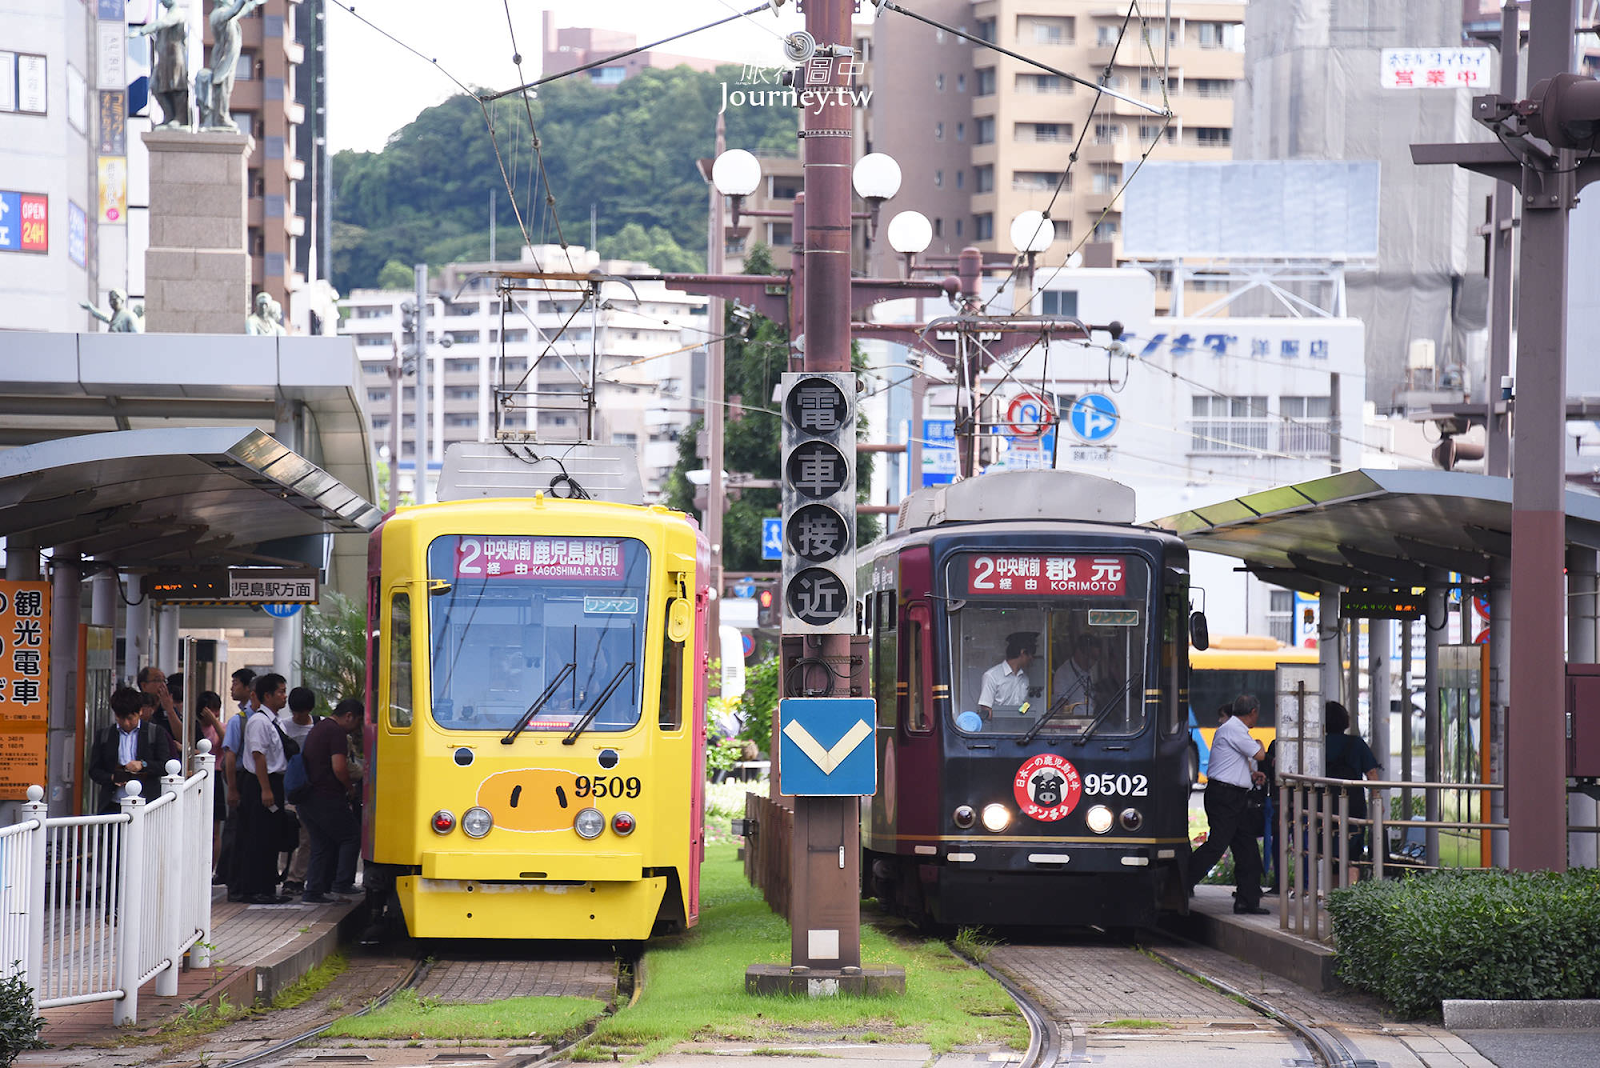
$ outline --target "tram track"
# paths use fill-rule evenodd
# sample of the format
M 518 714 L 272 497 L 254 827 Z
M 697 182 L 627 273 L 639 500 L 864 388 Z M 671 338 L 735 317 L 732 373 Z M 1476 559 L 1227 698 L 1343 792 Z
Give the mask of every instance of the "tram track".
M 367 1001 L 358 1009 L 340 1014 L 302 1032 L 275 1041 L 261 1049 L 223 1063 L 217 1068 L 250 1068 L 278 1063 L 294 1055 L 297 1048 L 313 1043 L 342 1022 L 364 1016 L 384 1006 L 404 990 L 416 990 L 423 985 L 436 965 L 452 963 L 452 959 L 425 956 L 419 952 L 412 957 L 410 965 L 395 983 Z M 636 949 L 616 956 L 618 982 L 616 994 L 603 1016 L 614 1014 L 621 1006 L 635 1004 L 644 988 L 644 973 L 641 953 Z M 503 1068 L 542 1068 L 562 1061 L 569 1052 L 593 1032 L 592 1025 L 551 1044 L 545 1051 L 502 1061 Z M 195 1068 L 203 1068 L 208 1062 L 201 1060 Z
M 1298 1018 L 1255 995 L 1239 989 L 1216 977 L 1205 973 L 1148 944 L 1139 944 L 1136 948 L 1195 981 L 1243 1003 L 1258 1013 L 1299 1036 L 1324 1068 L 1364 1068 L 1371 1063 L 1356 1056 L 1340 1037 Z M 1175 941 L 1189 941 L 1169 934 Z
M 1163 931 L 1159 939 L 1146 938 L 1113 946 L 1090 946 L 1063 944 L 1021 948 L 1068 956 L 1085 949 L 1122 951 L 1142 957 L 1188 980 L 1198 992 L 1201 987 L 1244 1006 L 1271 1023 L 1275 1030 L 1295 1037 L 1319 1068 L 1374 1068 L 1376 1062 L 1359 1054 L 1340 1033 L 1303 1017 L 1299 1012 L 1264 998 L 1163 950 L 1161 938 L 1202 950 L 1197 944 Z M 1088 1037 L 1097 1020 L 1110 1017 L 1093 1009 L 1069 1010 L 1053 1009 L 1026 986 L 1029 976 L 1018 978 L 988 963 L 973 961 L 1005 988 L 1029 1026 L 1030 1041 L 1019 1068 L 1049 1068 L 1097 1060 L 1115 1063 L 1115 1057 L 1089 1051 Z M 1139 1010 L 1129 1007 L 1129 1015 L 1137 1015 Z M 1130 958 L 1128 973 L 1136 971 Z

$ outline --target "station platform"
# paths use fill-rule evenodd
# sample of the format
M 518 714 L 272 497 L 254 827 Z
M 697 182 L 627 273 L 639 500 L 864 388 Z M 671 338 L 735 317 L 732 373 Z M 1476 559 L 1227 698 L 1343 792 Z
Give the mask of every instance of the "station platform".
M 1294 932 L 1279 929 L 1277 895 L 1264 896 L 1262 905 L 1272 911 L 1265 915 L 1243 915 L 1233 912 L 1233 886 L 1201 884 L 1197 886 L 1188 917 L 1169 917 L 1162 926 L 1180 936 L 1224 952 L 1258 968 L 1313 992 L 1334 992 L 1344 988 L 1334 973 L 1335 950 L 1327 945 L 1297 936 Z
M 217 1007 L 225 998 L 231 1005 L 248 1007 L 259 1002 L 266 1004 L 333 953 L 343 938 L 357 933 L 349 930 L 360 900 L 325 904 L 254 905 L 227 902 L 225 889 L 218 886 L 212 909 L 213 967 L 198 969 L 184 967 L 176 997 L 156 996 L 153 981 L 139 990 L 137 1023 L 124 1028 L 114 1026 L 111 1002 L 103 1001 L 46 1010 L 42 1014 L 46 1021 L 41 1037 L 53 1049 L 99 1044 L 132 1035 L 155 1033 L 165 1024 L 198 1006 Z

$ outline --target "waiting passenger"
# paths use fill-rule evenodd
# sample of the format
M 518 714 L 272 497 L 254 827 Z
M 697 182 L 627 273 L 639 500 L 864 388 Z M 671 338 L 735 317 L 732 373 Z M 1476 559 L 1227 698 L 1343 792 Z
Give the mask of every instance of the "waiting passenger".
M 1328 701 L 1325 707 L 1325 764 L 1327 777 L 1354 781 L 1378 779 L 1381 767 L 1370 747 L 1359 735 L 1347 734 L 1351 721 L 1348 710 L 1340 702 Z M 1344 790 L 1348 797 L 1348 816 L 1353 820 L 1365 820 L 1368 815 L 1367 789 L 1358 787 Z M 1358 825 L 1348 829 L 1347 838 L 1352 863 L 1364 858 L 1366 833 L 1365 826 Z M 1351 883 L 1359 882 L 1359 868 L 1351 867 Z M 1330 794 L 1330 802 L 1336 812 L 1338 794 Z M 1340 845 L 1335 835 L 1334 858 L 1338 860 Z

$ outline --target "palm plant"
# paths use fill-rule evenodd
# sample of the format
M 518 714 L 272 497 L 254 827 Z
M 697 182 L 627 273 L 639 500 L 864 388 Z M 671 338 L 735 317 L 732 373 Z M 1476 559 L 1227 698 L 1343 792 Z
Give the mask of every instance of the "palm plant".
M 363 605 L 337 592 L 327 591 L 323 605 L 309 609 L 304 623 L 302 655 L 299 667 L 302 683 L 312 688 L 318 695 L 317 711 L 325 715 L 337 701 L 345 697 L 362 695 L 364 689 L 367 657 L 365 609 Z

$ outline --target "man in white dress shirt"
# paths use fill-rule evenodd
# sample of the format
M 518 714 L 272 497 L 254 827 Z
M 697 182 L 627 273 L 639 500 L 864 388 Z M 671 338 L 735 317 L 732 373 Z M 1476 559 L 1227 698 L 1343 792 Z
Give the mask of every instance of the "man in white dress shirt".
M 1233 716 L 1219 726 L 1212 740 L 1204 803 L 1209 826 L 1208 840 L 1190 857 L 1191 895 L 1195 884 L 1205 877 L 1227 849 L 1233 850 L 1236 892 L 1235 913 L 1264 915 L 1269 911 L 1260 906 L 1262 865 L 1254 832 L 1244 819 L 1252 783 L 1265 778 L 1253 765 L 1266 757 L 1265 747 L 1249 733 L 1258 720 L 1259 702 L 1250 694 L 1240 694 L 1233 703 Z
M 1037 640 L 1035 632 L 1014 632 L 1008 636 L 1005 659 L 988 670 L 983 676 L 978 703 L 978 712 L 985 721 L 990 720 L 995 706 L 1014 711 L 1028 700 L 1030 681 L 1026 670 L 1035 658 Z
M 1098 657 L 1098 646 L 1088 634 L 1080 634 L 1074 640 L 1071 656 L 1057 668 L 1052 681 L 1052 701 L 1057 702 L 1067 700 L 1065 714 L 1071 716 L 1092 716 L 1094 712 L 1094 694 L 1097 681 L 1095 667 Z

